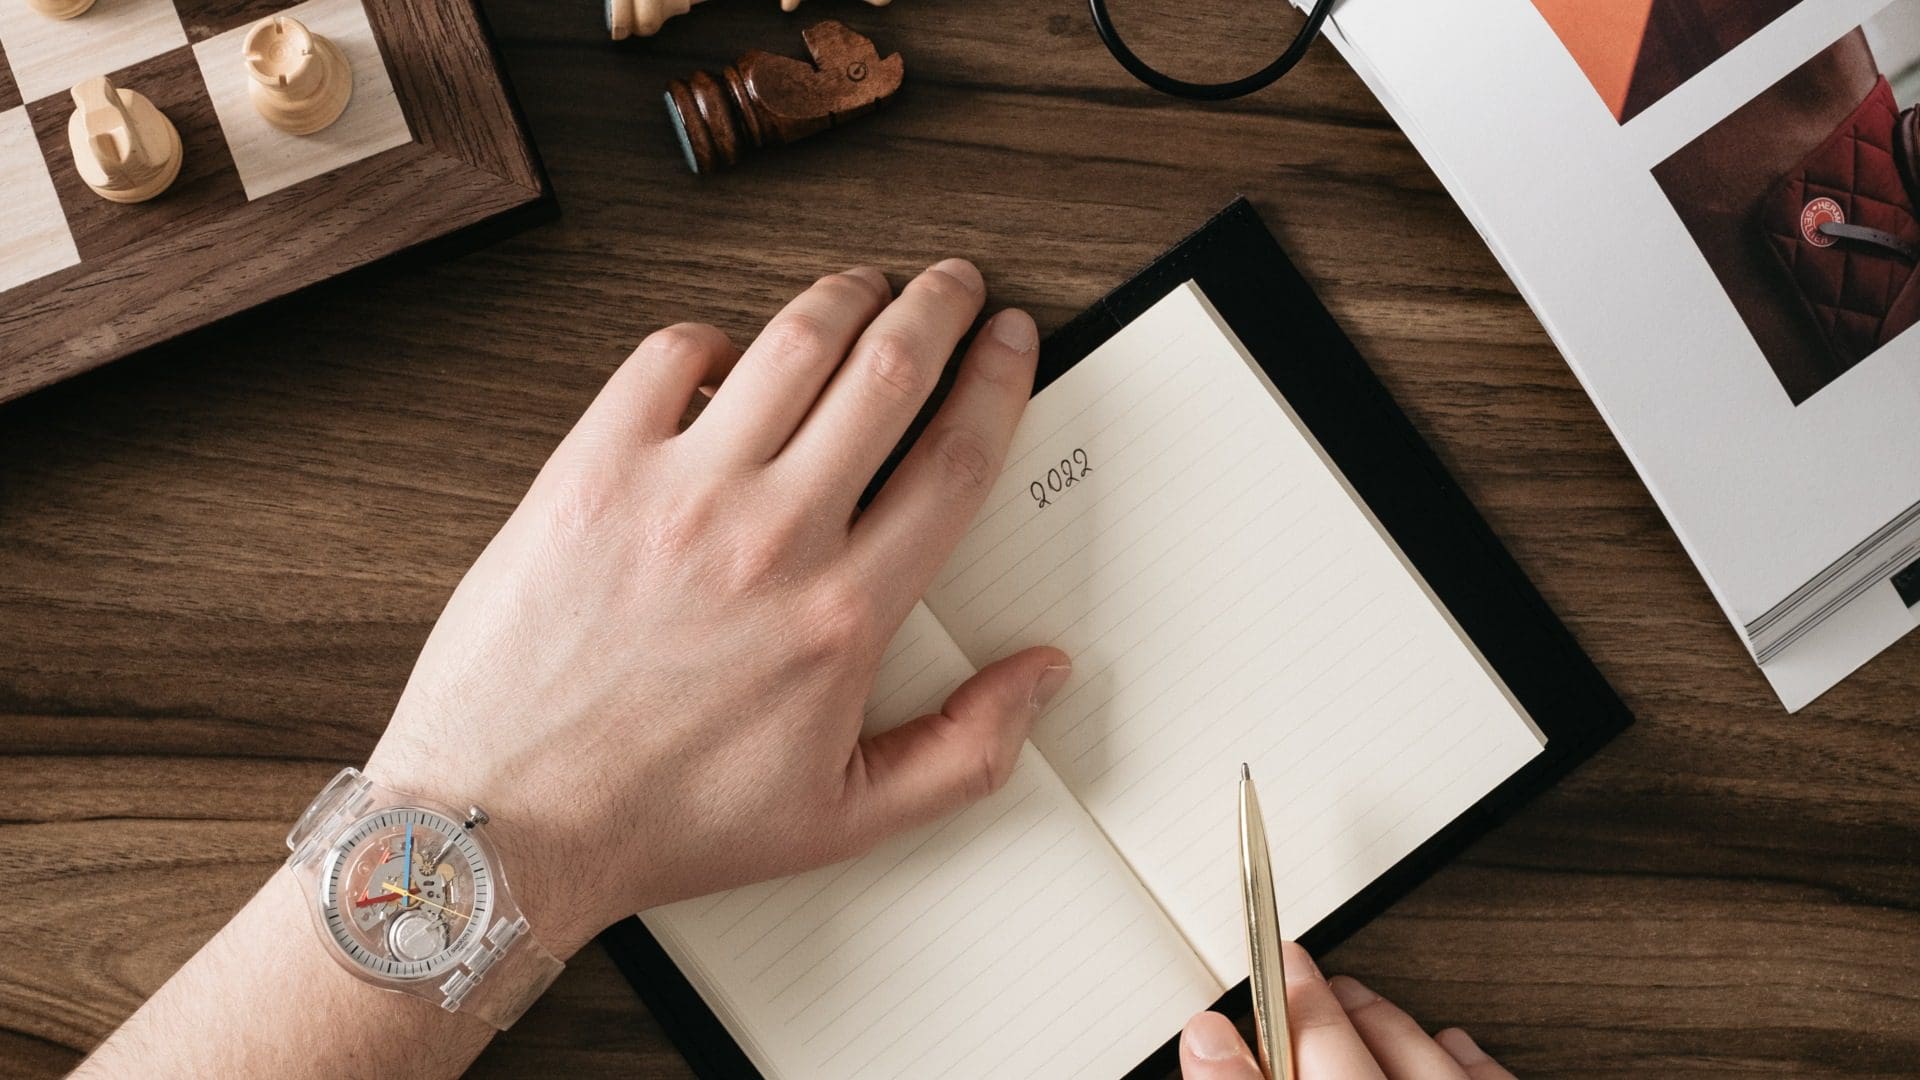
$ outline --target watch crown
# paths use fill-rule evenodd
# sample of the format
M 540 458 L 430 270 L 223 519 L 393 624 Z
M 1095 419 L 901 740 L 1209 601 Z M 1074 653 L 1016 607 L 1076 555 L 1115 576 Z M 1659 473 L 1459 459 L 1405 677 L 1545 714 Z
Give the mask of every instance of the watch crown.
M 468 808 L 465 826 L 469 829 L 487 824 L 490 819 L 486 812 L 477 805 L 473 805 Z

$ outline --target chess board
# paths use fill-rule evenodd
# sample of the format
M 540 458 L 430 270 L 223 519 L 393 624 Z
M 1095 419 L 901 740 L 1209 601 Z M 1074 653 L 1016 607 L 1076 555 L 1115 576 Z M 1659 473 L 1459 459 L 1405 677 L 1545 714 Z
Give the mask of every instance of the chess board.
M 102 0 L 72 20 L 52 20 L 20 0 L 0 0 L 0 402 L 390 255 L 490 222 L 498 225 L 551 207 L 550 187 L 522 123 L 475 0 Z M 122 206 L 97 197 L 77 174 L 66 134 L 73 84 L 96 74 L 149 97 L 178 128 L 185 151 L 179 179 L 150 202 Z M 256 20 L 284 12 L 340 45 L 354 68 L 353 97 L 338 122 L 313 136 L 290 135 L 266 123 L 252 106 L 240 41 Z

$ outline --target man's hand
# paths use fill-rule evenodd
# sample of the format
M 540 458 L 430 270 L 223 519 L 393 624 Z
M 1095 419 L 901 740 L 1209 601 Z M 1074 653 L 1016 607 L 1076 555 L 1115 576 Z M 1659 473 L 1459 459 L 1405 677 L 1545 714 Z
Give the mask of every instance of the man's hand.
M 1038 335 L 1027 314 L 1004 310 L 985 325 L 962 362 L 950 395 L 912 452 L 864 514 L 855 502 L 927 399 L 951 353 L 981 311 L 986 288 L 972 264 L 950 259 L 919 275 L 894 299 L 882 274 L 864 267 L 821 279 L 776 316 L 743 355 L 714 327 L 681 324 L 650 336 L 614 376 L 546 465 L 517 509 L 459 586 L 429 639 L 367 772 L 396 789 L 487 808 L 516 891 L 536 932 L 563 957 L 615 919 L 654 905 L 840 860 L 990 792 L 1006 778 L 1035 712 L 1067 676 L 1066 656 L 1034 648 L 991 665 L 952 694 L 943 711 L 863 742 L 861 717 L 883 649 L 960 538 L 996 476 L 1032 386 Z M 696 421 L 678 430 L 694 396 L 717 386 Z
M 961 363 L 950 395 L 908 457 L 864 513 L 855 503 L 931 392 L 946 361 L 981 309 L 986 289 L 972 265 L 952 259 L 914 279 L 895 300 L 879 272 L 862 268 L 822 279 L 783 310 L 743 355 L 715 328 L 685 324 L 653 334 L 620 369 L 550 459 L 515 512 L 456 589 L 366 770 L 388 786 L 455 806 L 484 805 L 515 896 L 545 947 L 564 959 L 611 921 L 651 906 L 850 857 L 893 832 L 940 816 L 1004 782 L 1036 712 L 1067 677 L 1066 656 L 1035 648 L 990 665 L 951 694 L 942 711 L 863 741 L 861 715 L 884 647 L 959 539 L 995 477 L 1032 385 L 1038 336 L 1027 315 L 1006 310 L 988 322 Z M 81 1076 L 329 1078 L 459 1074 L 493 1034 L 484 1023 L 417 998 L 376 991 L 338 968 L 309 924 L 309 902 L 284 868 L 80 1069 Z M 717 385 L 701 416 L 680 431 L 691 403 Z
M 1464 1031 L 1454 1027 L 1431 1037 L 1406 1013 L 1348 976 L 1326 980 L 1305 950 L 1292 942 L 1285 945 L 1286 991 L 1298 1080 L 1513 1080 L 1513 1075 L 1480 1049 Z M 1184 1029 L 1180 1049 L 1183 1080 L 1262 1080 L 1255 1058 L 1229 1019 L 1215 1012 L 1197 1014 Z

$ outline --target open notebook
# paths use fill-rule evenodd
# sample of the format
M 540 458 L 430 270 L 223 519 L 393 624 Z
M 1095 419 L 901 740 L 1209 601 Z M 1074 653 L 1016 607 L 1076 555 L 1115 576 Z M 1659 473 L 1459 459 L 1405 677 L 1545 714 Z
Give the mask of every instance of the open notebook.
M 1238 878 L 1235 783 L 1242 760 L 1260 781 L 1286 930 L 1316 927 L 1545 753 L 1550 742 L 1195 282 L 1182 282 L 1035 394 L 1003 473 L 968 535 L 886 653 L 867 712 L 869 728 L 883 728 L 932 710 L 980 665 L 1029 645 L 1056 644 L 1075 658 L 1074 675 L 1039 722 L 1006 788 L 981 803 L 849 862 L 644 913 L 644 924 L 759 1074 L 775 1079 L 1114 1077 L 1125 1075 L 1248 974 Z

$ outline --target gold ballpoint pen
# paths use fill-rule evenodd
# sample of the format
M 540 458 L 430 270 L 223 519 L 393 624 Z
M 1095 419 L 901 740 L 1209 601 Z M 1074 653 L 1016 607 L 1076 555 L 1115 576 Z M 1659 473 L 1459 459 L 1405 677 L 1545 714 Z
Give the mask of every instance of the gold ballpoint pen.
M 1269 850 L 1260 809 L 1248 766 L 1242 763 L 1239 784 L 1239 826 L 1243 895 L 1250 963 L 1250 981 L 1259 1065 L 1268 1080 L 1294 1080 L 1281 936 Z

